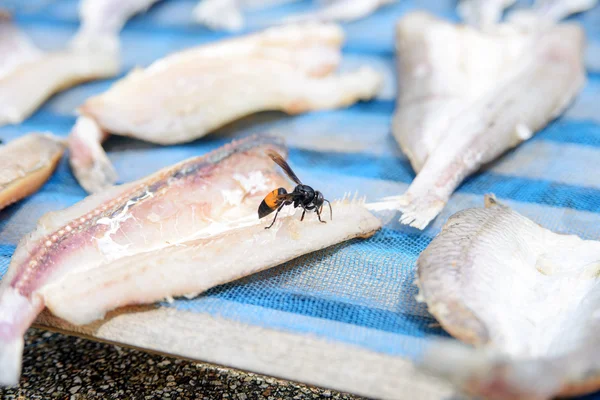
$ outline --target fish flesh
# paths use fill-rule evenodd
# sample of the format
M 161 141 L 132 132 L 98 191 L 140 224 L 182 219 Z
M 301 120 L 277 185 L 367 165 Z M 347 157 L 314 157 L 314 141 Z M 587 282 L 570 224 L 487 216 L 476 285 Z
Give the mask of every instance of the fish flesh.
M 87 49 L 92 48 L 101 49 L 104 51 L 118 51 L 119 45 L 119 40 L 118 35 L 129 19 L 135 15 L 144 12 L 159 0 L 81 0 L 79 4 L 79 16 L 81 24 L 71 43 L 72 47 Z
M 20 29 L 14 24 L 10 15 L 0 11 L 0 53 L 3 57 L 0 57 L 0 79 L 21 64 L 36 59 L 42 53 Z
M 36 192 L 48 179 L 52 174 L 61 158 L 65 147 L 64 141 L 50 134 L 30 133 L 12 141 L 7 144 L 0 146 L 0 210 L 15 202 Z
M 526 10 L 520 10 L 509 16 L 509 20 L 514 21 L 522 16 L 526 15 L 537 19 L 541 18 L 551 22 L 556 22 L 568 17 L 573 14 L 584 12 L 597 6 L 599 0 L 536 0 L 533 5 L 530 11 Z
M 213 30 L 221 30 L 233 32 L 241 30 L 245 27 L 245 23 L 243 15 L 243 10 L 252 8 L 256 9 L 265 8 L 298 1 L 299 0 L 200 0 L 192 13 L 193 17 L 196 22 Z
M 552 232 L 497 201 L 494 196 L 485 196 L 485 208 L 473 208 L 461 211 L 450 217 L 440 232 L 418 258 L 417 271 L 418 299 L 426 303 L 429 311 L 450 334 L 479 350 L 441 342 L 431 349 L 423 362 L 426 367 L 466 388 L 471 393 L 497 399 L 520 398 L 546 399 L 555 396 L 582 394 L 600 389 L 600 341 L 597 336 L 600 323 L 600 242 Z
M 399 65 L 400 93 L 392 127 L 393 134 L 417 175 L 404 195 L 385 198 L 371 206 L 374 210 L 389 209 L 401 211 L 400 222 L 423 230 L 441 211 L 454 191 L 464 179 L 486 164 L 530 137 L 563 112 L 585 84 L 584 49 L 585 43 L 583 30 L 577 24 L 533 23 L 534 19 L 528 18 L 526 23 L 504 23 L 484 32 L 468 26 L 455 25 L 423 12 L 415 12 L 402 17 L 397 26 L 397 51 L 401 55 Z
M 120 69 L 120 62 L 118 33 L 128 18 L 145 9 L 156 0 L 129 0 L 125 1 L 105 0 L 83 0 L 80 9 L 81 26 L 69 44 L 62 50 L 43 52 L 35 47 L 26 36 L 7 20 L 0 18 L 0 34 L 7 33 L 7 38 L 0 36 L 0 50 L 3 58 L 0 62 L 0 126 L 8 124 L 18 124 L 27 118 L 49 98 L 56 93 L 86 81 L 109 78 L 117 75 Z
M 309 21 L 338 22 L 352 22 L 366 17 L 382 7 L 400 1 L 398 0 L 332 0 L 315 11 L 291 16 L 283 19 L 282 23 L 295 23 Z
M 116 174 L 101 146 L 101 141 L 110 134 L 128 136 L 163 145 L 188 142 L 201 137 L 228 123 L 256 112 L 276 110 L 294 114 L 316 110 L 326 110 L 348 106 L 360 100 L 369 100 L 377 94 L 383 82 L 382 74 L 369 67 L 361 67 L 354 71 L 337 74 L 332 73 L 340 61 L 343 32 L 337 25 L 312 23 L 302 25 L 271 28 L 259 33 L 201 46 L 173 54 L 157 61 L 145 69 L 137 69 L 113 85 L 108 91 L 88 99 L 78 109 L 81 118 L 72 130 L 69 140 L 71 166 L 78 181 L 89 193 L 98 192 L 113 184 Z
M 482 29 L 492 27 L 501 21 L 504 10 L 514 4 L 516 0 L 460 0 L 457 6 L 457 12 L 464 22 L 469 25 Z
M 117 74 L 119 70 L 119 59 L 111 52 L 107 53 L 80 49 L 78 50 L 67 49 L 60 51 L 45 53 L 30 61 L 22 63 L 4 76 L 0 78 L 0 126 L 8 124 L 18 124 L 28 117 L 36 110 L 53 94 L 70 87 L 86 81 L 111 77 Z
M 314 11 L 305 13 L 294 14 L 281 20 L 273 25 L 312 21 L 331 22 L 350 22 L 364 18 L 371 14 L 381 7 L 399 0 L 320 0 L 321 6 Z M 202 0 L 195 8 L 193 14 L 196 21 L 214 30 L 238 31 L 244 28 L 245 24 L 242 11 L 249 6 L 248 0 Z M 259 0 L 260 5 L 264 7 L 298 0 Z
M 381 227 L 380 221 L 368 211 L 361 202 L 344 199 L 332 202 L 333 219 L 322 225 L 313 213 L 300 221 L 300 213 L 283 210 L 272 228 L 267 230 L 270 219 L 259 220 L 257 210 L 264 197 L 275 188 L 290 184 L 265 152 L 271 151 L 288 154 L 281 140 L 270 136 L 255 136 L 231 143 L 215 151 L 163 169 L 141 180 L 119 186 L 91 196 L 67 209 L 47 214 L 39 220 L 37 228 L 20 242 L 12 258 L 9 270 L 0 285 L 0 384 L 15 385 L 18 381 L 24 333 L 44 307 L 60 318 L 76 325 L 86 324 L 104 317 L 106 312 L 121 306 L 152 303 L 166 298 L 200 293 L 210 288 L 277 265 L 302 255 L 357 237 L 369 237 Z
M 530 10 L 524 9 L 520 9 L 513 13 L 509 14 L 508 21 L 515 21 L 515 18 L 520 19 L 526 16 L 533 16 L 537 24 L 541 18 L 554 22 L 559 21 L 573 14 L 589 10 L 597 5 L 598 0 L 535 0 Z M 460 16 L 466 23 L 479 29 L 485 30 L 489 28 L 494 29 L 494 26 L 500 23 L 504 10 L 515 4 L 516 0 L 461 0 L 458 4 L 457 11 Z

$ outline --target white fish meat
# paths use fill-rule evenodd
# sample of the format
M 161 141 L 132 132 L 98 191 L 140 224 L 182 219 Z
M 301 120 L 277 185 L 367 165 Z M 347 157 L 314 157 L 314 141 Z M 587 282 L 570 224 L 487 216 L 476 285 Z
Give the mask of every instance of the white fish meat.
M 493 196 L 486 196 L 486 207 L 463 210 L 450 217 L 439 234 L 421 254 L 417 262 L 417 283 L 420 289 L 419 299 L 427 304 L 429 311 L 450 334 L 468 344 L 478 347 L 479 351 L 446 343 L 435 344 L 422 362 L 427 368 L 450 379 L 473 394 L 499 399 L 544 399 L 556 396 L 583 394 L 600 389 L 600 339 L 596 336 L 600 325 L 600 242 L 552 232 L 496 201 Z
M 556 22 L 568 17 L 573 14 L 580 13 L 591 9 L 597 6 L 599 0 L 536 0 L 530 10 L 521 10 L 509 15 L 509 20 L 516 21 L 522 16 L 526 16 L 535 19 L 542 19 L 551 22 Z
M 400 0 L 332 0 L 320 8 L 315 11 L 291 16 L 283 19 L 282 23 L 295 23 L 309 21 L 338 22 L 352 22 L 366 17 L 382 7 L 396 2 Z
M 457 12 L 464 22 L 477 28 L 484 29 L 497 24 L 501 21 L 504 10 L 514 4 L 516 0 L 460 0 L 457 6 Z
M 578 93 L 585 81 L 583 30 L 576 24 L 548 24 L 527 19 L 527 24 L 500 24 L 494 29 L 483 32 L 470 27 L 451 24 L 425 13 L 415 12 L 404 17 L 397 25 L 398 51 L 401 55 L 399 67 L 400 93 L 392 127 L 394 136 L 409 159 L 417 175 L 404 195 L 390 197 L 372 205 L 373 209 L 394 209 L 402 211 L 400 222 L 423 230 L 439 213 L 454 191 L 465 178 L 509 149 L 528 139 L 550 121 L 562 113 Z
M 120 71 L 120 61 L 118 33 L 128 18 L 144 10 L 156 0 L 83 0 L 81 4 L 81 26 L 71 42 L 62 50 L 42 52 L 30 43 L 29 39 L 14 26 L 7 26 L 10 22 L 0 19 L 0 34 L 8 33 L 6 38 L 0 37 L 0 111 L 0 126 L 7 124 L 18 124 L 27 118 L 54 94 L 83 82 L 113 77 Z
M 67 50 L 46 53 L 28 62 L 22 63 L 7 74 L 0 78 L 0 126 L 7 124 L 18 124 L 28 117 L 52 95 L 60 91 L 83 82 L 98 79 L 111 77 L 117 74 L 119 70 L 119 61 L 117 56 L 111 52 L 65 49 Z
M 81 119 L 73 129 L 69 141 L 71 166 L 80 184 L 89 192 L 97 192 L 113 184 L 116 175 L 101 146 L 101 140 L 109 134 L 128 136 L 159 144 L 171 144 L 192 141 L 234 120 L 261 111 L 279 110 L 291 114 L 344 107 L 374 97 L 382 85 L 382 76 L 372 68 L 364 67 L 345 73 L 333 74 L 341 58 L 340 49 L 343 39 L 343 32 L 337 25 L 315 24 L 271 28 L 259 33 L 206 45 L 173 54 L 152 64 L 148 68 L 135 70 L 112 86 L 108 91 L 88 99 L 80 108 Z
M 20 29 L 13 23 L 10 15 L 0 11 L 0 79 L 21 64 L 36 59 L 42 53 Z
M 352 238 L 371 236 L 382 224 L 357 201 L 332 201 L 333 219 L 321 224 L 313 213 L 300 220 L 300 215 L 284 209 L 271 229 L 265 229 L 271 222 L 270 218 L 259 219 L 257 211 L 263 198 L 275 188 L 289 186 L 288 182 L 266 153 L 270 149 L 286 155 L 286 150 L 278 139 L 266 135 L 234 142 L 204 156 L 190 159 L 164 169 L 136 182 L 114 187 L 100 194 L 93 195 L 65 210 L 47 214 L 39 220 L 37 229 L 20 242 L 0 286 L 0 384 L 15 385 L 18 381 L 24 333 L 44 307 L 60 318 L 79 326 L 102 318 L 107 311 L 126 305 L 151 303 L 167 298 L 202 292 L 210 288 L 277 265 L 297 257 Z
M 489 28 L 493 29 L 496 24 L 500 23 L 504 10 L 514 4 L 517 0 L 460 0 L 457 7 L 457 12 L 466 23 L 480 29 L 485 30 Z M 513 14 L 509 14 L 509 21 L 514 16 L 520 18 L 528 14 L 534 17 L 538 24 L 540 17 L 552 22 L 559 21 L 573 14 L 589 10 L 597 5 L 598 0 L 535 0 L 531 10 L 520 9 Z
M 299 0 L 200 0 L 192 13 L 194 20 L 198 23 L 212 30 L 239 31 L 245 27 L 243 12 L 246 9 L 256 9 L 265 8 L 298 1 Z
M 52 174 L 61 158 L 66 144 L 60 139 L 50 134 L 30 133 L 12 141 L 7 144 L 0 146 L 0 210 L 13 203 L 36 192 L 48 179 Z
M 93 48 L 100 49 L 104 51 L 118 51 L 119 45 L 118 35 L 128 20 L 135 15 L 145 11 L 159 0 L 81 0 L 79 4 L 79 13 L 81 24 L 72 42 L 73 47 L 86 49 Z
M 381 7 L 400 0 L 320 0 L 321 6 L 316 10 L 312 12 L 293 14 L 273 24 L 285 24 L 311 21 L 332 22 L 350 22 L 364 18 L 371 14 Z M 214 30 L 239 31 L 245 27 L 243 13 L 244 9 L 249 8 L 251 0 L 201 0 L 194 10 L 193 14 L 196 21 Z M 255 7 L 257 2 L 264 7 L 298 0 L 253 0 Z

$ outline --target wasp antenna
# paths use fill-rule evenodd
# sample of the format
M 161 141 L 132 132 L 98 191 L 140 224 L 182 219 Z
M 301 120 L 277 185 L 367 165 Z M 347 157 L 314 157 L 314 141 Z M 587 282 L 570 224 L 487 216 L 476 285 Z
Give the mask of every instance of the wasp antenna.
M 328 203 L 330 210 L 330 220 L 332 220 L 332 209 L 330 201 L 326 199 L 323 200 L 326 201 Z

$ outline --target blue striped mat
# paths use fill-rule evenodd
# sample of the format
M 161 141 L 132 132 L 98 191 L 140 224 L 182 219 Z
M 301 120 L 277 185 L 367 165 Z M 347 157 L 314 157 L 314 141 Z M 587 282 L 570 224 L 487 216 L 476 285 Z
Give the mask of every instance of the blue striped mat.
M 464 182 L 439 217 L 423 232 L 398 224 L 394 219 L 371 239 L 352 241 L 298 259 L 281 266 L 211 290 L 193 300 L 175 300 L 162 306 L 218 315 L 255 325 L 311 334 L 393 355 L 412 356 L 428 338 L 447 334 L 430 325 L 434 322 L 423 305 L 415 302 L 414 265 L 417 257 L 433 238 L 449 215 L 461 209 L 483 205 L 483 194 L 491 192 L 523 214 L 551 229 L 592 239 L 600 239 L 600 176 L 594 169 L 600 159 L 600 21 L 600 6 L 576 19 L 586 28 L 589 44 L 587 60 L 589 82 L 573 106 L 561 117 L 531 139 Z M 114 136 L 105 145 L 123 183 L 142 177 L 161 167 L 207 152 L 235 138 L 258 132 L 270 132 L 284 135 L 290 146 L 290 162 L 304 182 L 320 182 L 320 189 L 331 199 L 356 190 L 371 200 L 404 192 L 415 175 L 389 132 L 395 98 L 394 23 L 401 15 L 414 8 L 423 8 L 451 20 L 457 20 L 454 1 L 431 0 L 415 1 L 404 0 L 380 10 L 369 18 L 344 25 L 348 40 L 344 49 L 346 67 L 370 63 L 386 76 L 386 87 L 377 99 L 342 110 L 289 116 L 278 113 L 263 113 L 240 121 L 190 144 L 163 147 Z M 144 66 L 173 51 L 223 38 L 230 35 L 209 31 L 196 25 L 188 18 L 197 0 L 172 0 L 158 3 L 148 13 L 132 18 L 122 33 L 124 72 L 135 66 Z M 0 277 L 5 271 L 18 240 L 33 228 L 37 219 L 46 212 L 64 208 L 84 198 L 85 194 L 73 178 L 66 160 L 62 160 L 54 176 L 38 193 L 0 212 Z M 104 91 L 113 81 L 100 81 L 85 84 L 56 95 L 31 117 L 20 125 L 0 128 L 0 139 L 8 141 L 29 131 L 47 130 L 66 137 L 75 120 L 73 109 L 89 96 Z M 48 1 L 40 8 L 16 14 L 16 21 L 40 46 L 47 49 L 60 48 L 78 28 L 77 2 L 73 0 Z M 259 30 L 270 21 L 289 12 L 307 10 L 312 6 L 308 0 L 247 14 L 247 31 Z

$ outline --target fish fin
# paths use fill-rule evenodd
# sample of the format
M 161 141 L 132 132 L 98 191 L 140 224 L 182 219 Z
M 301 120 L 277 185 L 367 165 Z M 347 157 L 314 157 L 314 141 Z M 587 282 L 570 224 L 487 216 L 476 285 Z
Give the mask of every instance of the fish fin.
M 21 372 L 22 354 L 24 346 L 24 342 L 23 338 L 19 336 L 8 340 L 0 339 L 0 387 L 9 387 L 18 385 Z
M 89 193 L 94 193 L 99 192 L 113 185 L 117 179 L 117 174 L 107 155 L 100 144 L 108 135 L 99 128 L 95 121 L 87 117 L 79 117 L 68 139 L 69 149 L 70 164 L 76 178 L 82 187 Z
M 244 25 L 244 20 L 241 11 L 235 1 L 236 0 L 202 0 L 195 8 L 193 11 L 193 16 L 195 21 L 213 30 L 237 31 L 243 29 Z

